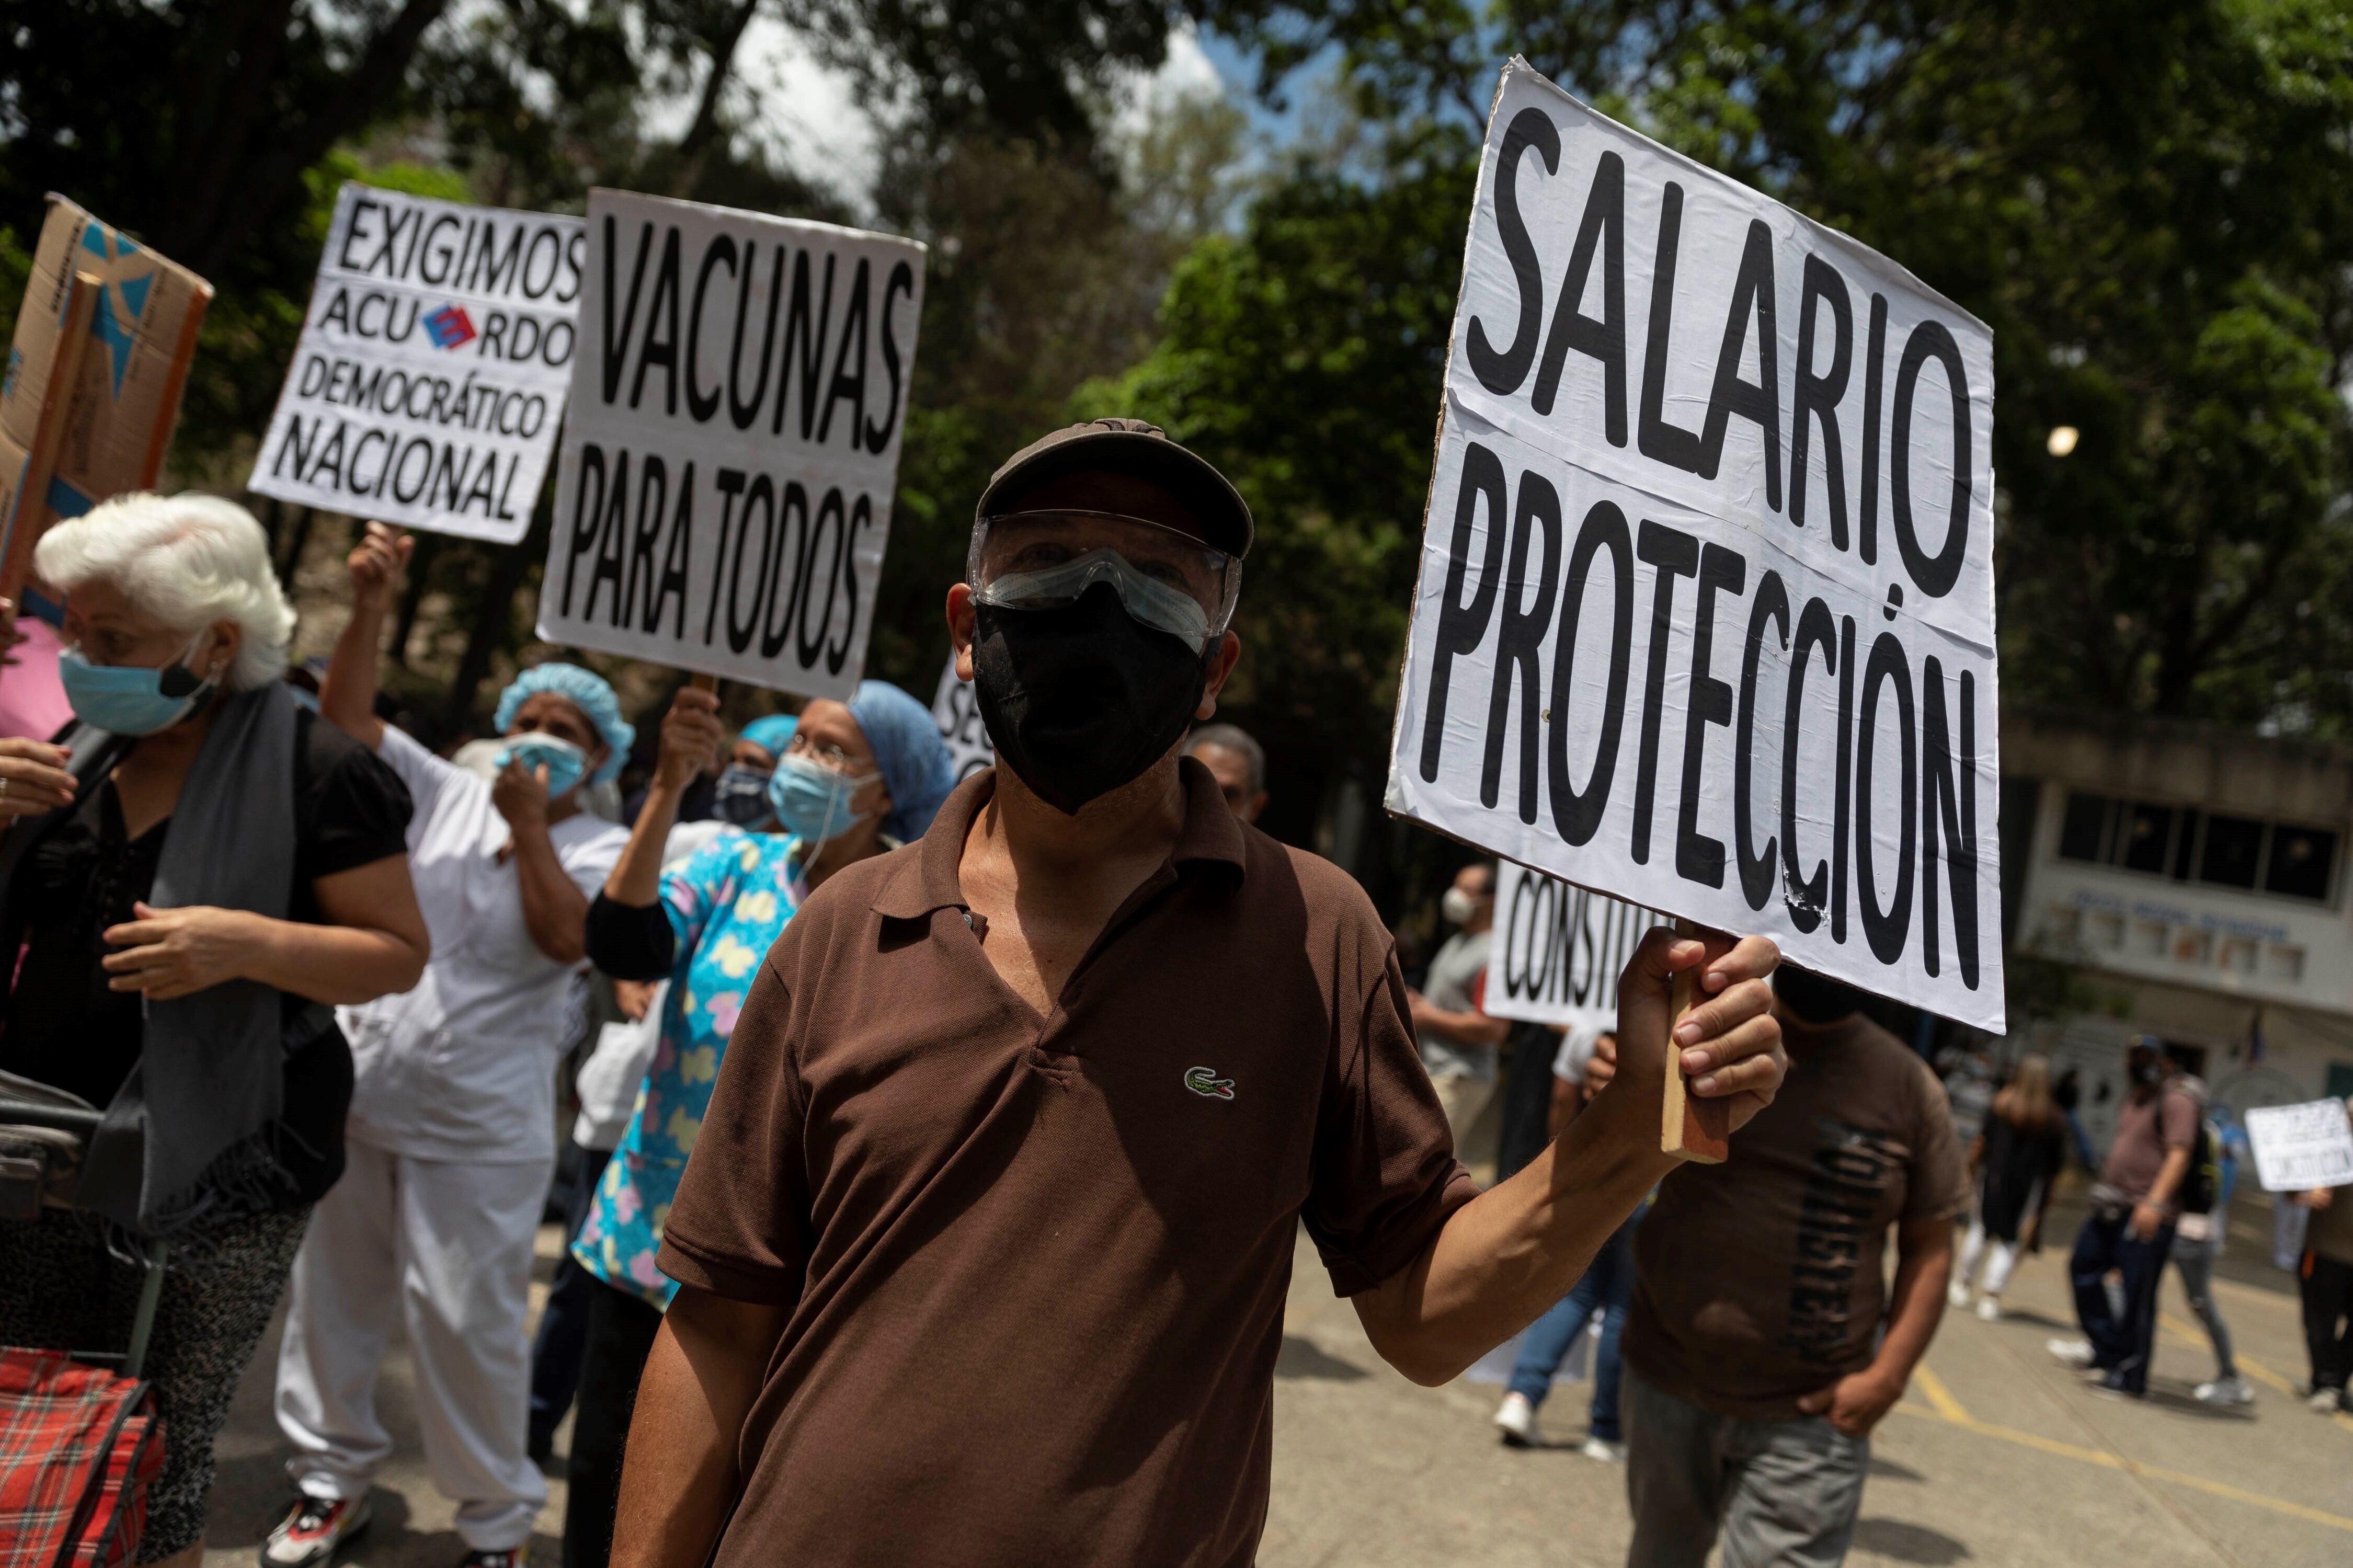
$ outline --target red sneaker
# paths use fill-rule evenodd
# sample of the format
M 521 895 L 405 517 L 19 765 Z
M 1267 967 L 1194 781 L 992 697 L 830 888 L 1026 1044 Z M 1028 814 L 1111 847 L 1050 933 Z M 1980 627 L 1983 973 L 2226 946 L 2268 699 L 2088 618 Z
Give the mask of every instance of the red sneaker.
M 285 1520 L 272 1531 L 259 1554 L 262 1568 L 325 1568 L 344 1541 L 363 1531 L 370 1521 L 368 1500 L 322 1499 L 306 1496 L 301 1497 Z

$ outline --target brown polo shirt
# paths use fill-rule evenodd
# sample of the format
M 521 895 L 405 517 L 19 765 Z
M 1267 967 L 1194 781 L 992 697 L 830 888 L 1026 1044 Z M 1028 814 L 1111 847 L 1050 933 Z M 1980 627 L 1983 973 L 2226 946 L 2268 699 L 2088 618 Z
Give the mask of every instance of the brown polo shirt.
M 1251 1562 L 1267 1510 L 1272 1381 L 1296 1223 L 1304 1219 L 1342 1295 L 1366 1289 L 1407 1266 L 1472 1192 L 1419 1061 L 1391 942 L 1358 886 L 1337 868 L 1233 821 L 1206 768 L 1183 762 L 1187 817 L 1171 858 L 1124 902 L 1043 1019 L 1000 981 L 967 921 L 957 872 L 969 825 L 994 788 L 988 771 L 959 786 L 921 842 L 843 870 L 787 924 L 752 986 L 664 1233 L 659 1266 L 686 1286 L 792 1309 L 743 1436 L 744 1495 L 715 1558 L 721 1568 L 783 1563 L 973 1565 L 1227 1565 Z

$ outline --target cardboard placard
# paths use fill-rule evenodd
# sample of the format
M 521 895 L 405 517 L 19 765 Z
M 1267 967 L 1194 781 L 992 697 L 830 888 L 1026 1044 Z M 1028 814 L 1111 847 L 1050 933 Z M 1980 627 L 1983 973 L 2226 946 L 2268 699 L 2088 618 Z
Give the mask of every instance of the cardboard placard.
M 1625 965 L 1649 928 L 1672 921 L 1658 912 L 1576 887 L 1529 868 L 1504 862 L 1498 864 L 1493 943 L 1482 1010 L 1493 1016 L 1549 1024 L 1615 1028 L 1617 987 Z
M 123 235 L 62 196 L 51 194 L 0 391 L 0 513 L 9 535 L 0 555 L 19 569 L 35 539 L 53 520 L 80 515 L 111 496 L 152 488 L 159 479 L 213 287 L 202 278 Z M 60 410 L 54 459 L 34 495 L 25 486 L 46 407 Z M 62 337 L 73 308 L 76 276 L 95 279 L 85 338 L 69 346 Z
M 2270 1192 L 2295 1192 L 2353 1185 L 2353 1127 L 2344 1100 L 2327 1099 L 2301 1104 L 2249 1109 L 2243 1117 L 2262 1187 Z
M 453 204 L 346 182 L 339 195 L 301 338 L 248 485 L 253 491 L 290 502 L 504 544 L 526 533 L 562 422 L 576 345 L 585 233 L 580 218 Z
M 1886 258 L 1606 119 L 1515 60 L 1505 72 L 1487 133 L 1448 370 L 1423 552 L 1398 709 L 1387 802 L 1392 811 L 1565 879 L 1716 929 L 1768 934 L 1795 963 L 1992 1031 L 2004 1027 L 1998 858 L 1997 679 L 1991 589 L 1990 331 Z
M 958 783 L 996 762 L 993 744 L 979 710 L 974 686 L 957 678 L 955 653 L 951 651 L 935 689 L 933 714 L 949 751 Z
M 541 637 L 808 695 L 846 700 L 860 678 L 890 520 L 923 295 L 924 247 L 907 239 L 629 193 L 591 192 L 580 341 L 558 470 L 554 527 L 538 606 Z

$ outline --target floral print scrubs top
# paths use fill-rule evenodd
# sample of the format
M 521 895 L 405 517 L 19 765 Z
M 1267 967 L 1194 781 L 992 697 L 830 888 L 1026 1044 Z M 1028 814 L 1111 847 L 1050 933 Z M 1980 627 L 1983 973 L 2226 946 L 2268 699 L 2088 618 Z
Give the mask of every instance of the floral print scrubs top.
M 664 877 L 663 904 L 674 931 L 680 954 L 664 1000 L 661 1036 L 630 1121 L 607 1166 L 572 1252 L 578 1263 L 595 1276 L 666 1309 L 678 1287 L 654 1265 L 663 1225 L 706 1110 L 727 1044 L 758 964 L 808 891 L 798 869 L 800 838 L 779 834 L 752 834 L 731 828 Z

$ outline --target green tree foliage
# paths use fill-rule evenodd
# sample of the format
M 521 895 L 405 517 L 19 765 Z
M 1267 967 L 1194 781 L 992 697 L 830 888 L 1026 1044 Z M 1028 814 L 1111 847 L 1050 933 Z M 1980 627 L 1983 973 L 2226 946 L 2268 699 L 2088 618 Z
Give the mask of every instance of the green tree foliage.
M 1115 139 L 1116 178 L 1032 142 L 975 135 L 926 139 L 890 151 L 876 190 L 881 226 L 925 239 L 932 248 L 888 558 L 875 613 L 870 670 L 927 696 L 947 648 L 942 605 L 946 586 L 961 579 L 975 504 L 995 468 L 1018 448 L 1071 419 L 1072 389 L 1135 363 L 1154 344 L 1154 312 L 1175 266 L 1197 239 L 1223 223 L 1236 195 L 1231 180 L 1244 131 L 1240 112 L 1219 100 L 1180 100 L 1157 106 L 1134 135 Z
M 1482 116 L 1501 56 L 1515 51 L 1619 118 L 1889 253 L 1994 326 L 1998 356 L 1999 586 L 2007 697 L 2025 701 L 2353 729 L 2353 596 L 2348 598 L 2346 385 L 2353 324 L 2353 13 L 2335 0 L 2097 0 L 2061 7 L 2008 0 L 1601 0 L 1585 5 L 1314 0 L 1263 25 L 1230 18 L 1264 47 L 1269 78 L 1336 46 L 1349 89 L 1371 113 L 1468 125 Z M 2083 432 L 2072 456 L 2051 455 L 2048 432 L 2063 423 Z
M 38 226 L 43 193 L 55 189 L 206 276 L 218 288 L 183 422 L 182 457 L 217 456 L 265 419 L 297 330 L 318 251 L 304 226 L 319 172 L 333 150 L 406 130 L 404 147 L 465 174 L 475 199 L 538 208 L 576 205 L 588 185 L 602 182 L 788 212 L 839 212 L 840 195 L 735 144 L 727 95 L 736 47 L 761 8 L 809 31 L 826 56 L 858 71 L 911 143 L 950 133 L 1024 136 L 1082 160 L 1093 144 L 1091 94 L 1119 70 L 1157 66 L 1180 9 L 1164 0 L 0 0 L 0 226 L 24 243 Z M 694 120 L 675 143 L 646 136 L 643 113 L 655 93 L 696 91 Z
M 1391 147 L 1377 181 L 1357 180 L 1325 164 L 1302 164 L 1258 197 L 1240 235 L 1212 235 L 1183 261 L 1162 305 L 1160 344 L 1127 374 L 1084 389 L 1081 412 L 1147 416 L 1219 465 L 1245 493 L 1260 526 L 1236 625 L 1248 650 L 1229 699 L 1236 715 L 1286 750 L 1378 769 L 1385 745 L 1418 550 L 1437 405 L 1472 190 L 1475 145 L 1461 132 L 1435 132 L 1417 142 Z

